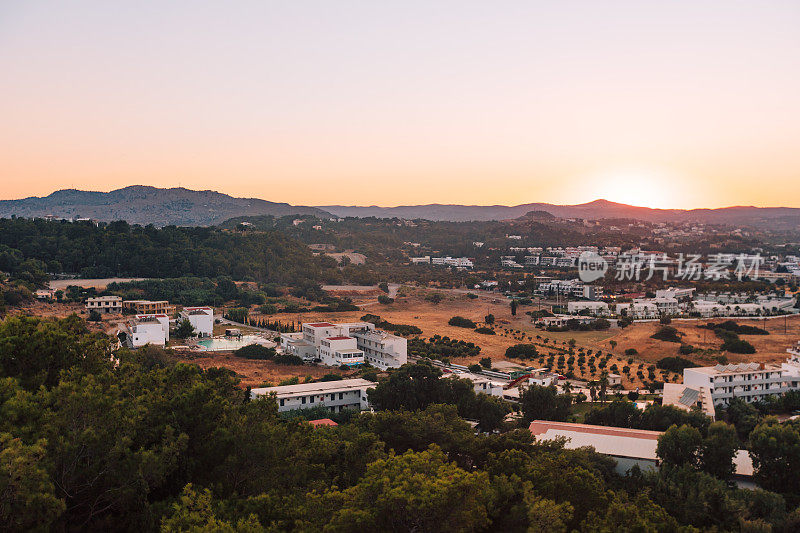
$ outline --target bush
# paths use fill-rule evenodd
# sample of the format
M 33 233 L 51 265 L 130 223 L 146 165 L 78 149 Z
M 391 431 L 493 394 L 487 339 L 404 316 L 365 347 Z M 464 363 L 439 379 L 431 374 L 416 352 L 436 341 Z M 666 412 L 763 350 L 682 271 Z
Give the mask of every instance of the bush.
M 102 317 L 100 313 L 96 310 L 91 310 L 87 319 L 89 321 L 94 322 L 98 322 L 102 321 Z
M 628 356 L 633 356 L 638 354 L 638 351 L 634 348 L 629 348 L 625 350 L 624 354 Z
M 490 357 L 485 357 L 479 360 L 479 362 L 482 367 L 486 369 L 491 369 L 492 365 L 492 361 Z
M 486 327 L 479 327 L 474 330 L 477 332 L 483 334 L 492 335 L 496 335 L 496 333 L 493 329 Z
M 536 346 L 532 344 L 518 344 L 513 346 L 512 346 L 507 349 L 505 355 L 507 358 L 526 359 L 531 359 L 539 355 Z
M 770 333 L 764 329 L 754 326 L 737 324 L 735 321 L 729 320 L 718 324 L 710 323 L 698 326 L 700 328 L 714 330 L 722 330 L 741 335 L 767 335 Z
M 657 330 L 657 332 L 652 335 L 651 338 L 668 342 L 672 342 L 681 343 L 681 335 L 678 330 L 671 326 L 663 326 Z
M 452 326 L 465 328 L 476 329 L 476 324 L 472 320 L 459 316 L 453 316 L 447 323 Z
M 656 364 L 657 368 L 678 373 L 682 372 L 686 368 L 690 368 L 698 366 L 694 363 L 684 358 L 675 356 L 676 357 L 665 357 L 659 360 Z
M 687 344 L 681 344 L 681 345 L 678 350 L 679 354 L 684 355 L 688 355 L 695 352 L 695 347 L 691 345 Z
M 303 359 L 298 356 L 289 354 L 282 354 L 274 356 L 273 360 L 276 364 L 287 365 L 303 365 L 304 363 Z
M 379 303 L 384 305 L 388 305 L 394 302 L 394 299 L 391 298 L 383 294 L 380 294 L 377 299 Z
M 276 352 L 274 348 L 270 348 L 257 344 L 251 344 L 238 349 L 233 352 L 234 356 L 247 359 L 262 360 L 272 359 L 276 356 Z
M 483 369 L 483 367 L 479 364 L 472 364 L 468 366 L 469 371 L 473 373 L 480 373 Z

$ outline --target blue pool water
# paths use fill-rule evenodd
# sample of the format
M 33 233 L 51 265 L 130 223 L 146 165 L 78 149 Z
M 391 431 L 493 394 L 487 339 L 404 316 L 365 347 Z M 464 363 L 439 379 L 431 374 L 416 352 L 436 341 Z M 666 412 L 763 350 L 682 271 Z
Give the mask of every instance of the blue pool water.
M 267 342 L 264 338 L 254 335 L 245 335 L 240 338 L 234 337 L 219 337 L 199 340 L 197 344 L 205 351 L 224 351 L 235 350 L 244 346 L 255 344 L 264 344 Z

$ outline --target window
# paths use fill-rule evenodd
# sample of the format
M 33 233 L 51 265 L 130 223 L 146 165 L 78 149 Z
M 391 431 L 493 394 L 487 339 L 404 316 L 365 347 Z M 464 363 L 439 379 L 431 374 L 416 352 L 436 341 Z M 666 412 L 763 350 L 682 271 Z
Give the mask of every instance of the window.
M 280 399 L 280 406 L 284 406 L 284 399 Z
M 302 396 L 304 397 L 301 397 L 301 403 L 304 404 L 306 403 L 306 397 Z
M 315 402 L 315 398 L 312 394 L 312 396 L 310 396 L 310 403 L 314 403 Z
M 339 400 L 342 400 L 344 396 L 344 393 L 340 392 L 339 395 Z

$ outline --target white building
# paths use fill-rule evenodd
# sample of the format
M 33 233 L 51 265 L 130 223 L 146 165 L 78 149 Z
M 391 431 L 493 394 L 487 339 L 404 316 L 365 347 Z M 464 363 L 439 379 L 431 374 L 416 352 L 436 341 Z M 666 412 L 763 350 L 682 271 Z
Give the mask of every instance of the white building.
M 253 399 L 274 394 L 278 405 L 278 411 L 281 412 L 299 409 L 307 409 L 322 406 L 333 412 L 340 412 L 347 409 L 365 410 L 369 408 L 367 391 L 375 387 L 375 383 L 362 379 L 347 379 L 343 380 L 251 389 L 251 395 Z
M 504 390 L 503 387 L 503 383 L 493 381 L 488 377 L 476 374 L 464 372 L 453 372 L 451 373 L 442 375 L 442 379 L 451 378 L 470 379 L 473 384 L 473 389 L 475 393 L 485 394 L 502 398 Z
M 214 310 L 210 307 L 185 307 L 180 314 L 181 320 L 188 319 L 194 329 L 195 334 L 199 337 L 208 337 L 213 336 L 214 316 Z
M 319 356 L 323 364 L 330 366 L 342 366 L 340 365 L 353 366 L 365 363 L 364 352 L 358 349 L 356 338 L 347 336 L 337 336 L 324 338 L 320 341 Z
M 37 289 L 34 294 L 35 298 L 41 300 L 51 300 L 55 298 L 55 289 Z
M 539 420 L 535 420 L 530 424 L 529 429 L 536 441 L 548 441 L 566 438 L 565 449 L 575 449 L 583 447 L 592 447 L 599 453 L 610 456 L 617 461 L 616 471 L 624 476 L 634 465 L 639 467 L 643 471 L 654 471 L 658 469 L 658 458 L 656 454 L 656 449 L 661 432 L 633 429 Z
M 170 323 L 170 319 L 167 314 L 159 313 L 153 314 L 138 314 L 134 316 L 137 321 L 154 321 L 158 322 L 161 327 L 162 333 L 164 337 L 165 343 L 169 341 Z
M 691 299 L 696 288 L 680 288 L 670 287 L 666 289 L 660 289 L 656 290 L 656 298 L 671 298 L 682 301 Z
M 90 312 L 94 310 L 100 313 L 122 313 L 122 298 L 119 296 L 102 296 L 98 297 L 91 297 L 86 300 L 86 309 Z
M 589 301 L 570 301 L 567 305 L 567 310 L 569 314 L 578 314 L 584 311 L 588 311 L 589 314 L 593 316 L 606 316 L 610 314 L 609 306 L 605 302 Z
M 657 318 L 660 316 L 658 307 L 653 302 L 635 301 L 632 303 L 616 304 L 616 313 L 621 316 L 624 315 L 634 319 L 652 319 Z
M 150 344 L 158 346 L 165 346 L 169 338 L 169 332 L 168 317 L 163 314 L 163 318 L 156 315 L 140 315 L 126 324 L 121 334 L 121 339 L 128 348 L 138 348 Z M 164 318 L 166 318 L 166 328 L 164 327 Z
M 336 324 L 328 322 L 318 323 L 304 323 L 300 333 L 285 333 L 281 335 L 281 345 L 285 352 L 293 354 L 307 360 L 319 359 L 325 364 L 356 364 L 366 362 L 383 370 L 401 366 L 407 362 L 407 339 L 377 330 L 372 323 L 364 322 Z M 351 337 L 355 342 L 346 340 Z
M 534 420 L 528 428 L 536 441 L 549 441 L 566 438 L 565 449 L 576 449 L 584 447 L 591 447 L 598 453 L 612 457 L 616 462 L 615 470 L 622 475 L 628 472 L 634 465 L 643 471 L 656 471 L 661 464 L 656 452 L 659 438 L 663 432 L 625 428 L 539 420 Z M 754 472 L 752 459 L 746 450 L 738 450 L 733 459 L 735 469 L 733 478 L 739 487 L 755 488 L 752 478 Z
M 430 264 L 431 260 L 431 256 L 422 256 L 420 257 L 411 257 L 410 259 L 412 264 Z
M 748 363 L 721 365 L 707 367 L 685 368 L 683 374 L 683 384 L 665 384 L 663 403 L 687 410 L 695 407 L 699 408 L 713 419 L 716 407 L 726 407 L 733 398 L 739 398 L 748 403 L 756 402 L 770 396 L 779 395 L 791 390 L 800 390 L 800 343 L 797 348 L 788 350 L 792 356 L 780 366 L 772 364 L 758 363 Z

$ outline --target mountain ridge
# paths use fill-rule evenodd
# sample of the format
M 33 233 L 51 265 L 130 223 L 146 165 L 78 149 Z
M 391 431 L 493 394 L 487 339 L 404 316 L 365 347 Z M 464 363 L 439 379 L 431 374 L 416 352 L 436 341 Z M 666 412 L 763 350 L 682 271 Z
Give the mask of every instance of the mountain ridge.
M 238 198 L 212 190 L 197 191 L 180 187 L 167 189 L 141 185 L 132 185 L 106 192 L 65 189 L 56 191 L 45 197 L 30 197 L 17 200 L 0 200 L 0 217 L 20 216 L 25 217 L 42 217 L 48 215 L 66 218 L 86 217 L 103 221 L 124 220 L 136 224 L 199 226 L 215 225 L 235 216 L 278 215 L 312 215 L 320 217 L 329 217 L 333 215 L 314 207 L 297 206 L 254 198 Z
M 362 217 L 421 219 L 458 222 L 517 219 L 532 211 L 544 212 L 560 218 L 577 218 L 590 220 L 611 219 L 633 219 L 651 222 L 691 222 L 777 229 L 800 229 L 800 208 L 780 207 L 732 206 L 722 208 L 662 209 L 630 205 L 599 199 L 581 204 L 563 205 L 537 202 L 514 205 L 470 205 L 437 203 L 389 207 L 344 205 L 300 206 L 254 198 L 239 198 L 212 190 L 195 190 L 183 188 L 160 188 L 143 185 L 132 185 L 108 192 L 61 189 L 43 197 L 33 196 L 16 200 L 0 200 L 0 216 L 42 217 L 48 215 L 67 218 L 86 217 L 103 221 L 122 220 L 137 224 L 172 225 L 214 225 L 235 217 L 266 215 L 280 216 L 293 215 L 312 215 L 320 218 L 341 217 Z

